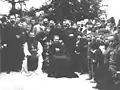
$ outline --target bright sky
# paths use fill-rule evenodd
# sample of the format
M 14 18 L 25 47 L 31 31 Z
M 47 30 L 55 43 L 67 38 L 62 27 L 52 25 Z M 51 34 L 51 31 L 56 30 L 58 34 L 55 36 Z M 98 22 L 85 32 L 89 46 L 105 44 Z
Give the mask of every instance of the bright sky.
M 108 14 L 108 18 L 112 17 L 111 16 L 115 17 L 117 23 L 119 18 L 120 20 L 120 0 L 103 0 L 104 5 L 105 4 L 109 6 L 108 7 L 107 10 L 106 10 Z
M 37 8 L 41 6 L 46 0 L 30 0 L 26 2 L 26 5 L 27 9 L 28 9 L 33 6 Z M 8 13 L 11 7 L 11 4 L 10 4 L 6 2 L 1 2 L 0 0 L 0 14 L 4 14 Z M 20 7 L 18 5 L 15 6 Z
M 120 5 L 120 0 L 103 0 L 103 4 L 107 4 L 108 6 L 107 10 L 108 16 L 108 18 L 112 16 L 114 16 L 116 20 L 117 22 L 120 17 L 120 11 L 119 10 L 120 6 L 119 3 Z M 46 0 L 29 0 L 28 4 L 27 2 L 27 7 L 28 9 L 33 6 L 36 7 L 36 8 L 41 6 Z M 0 13 L 4 13 L 2 14 L 7 13 L 8 13 L 10 9 L 11 5 L 6 2 L 4 2 L 4 3 L 0 1 Z

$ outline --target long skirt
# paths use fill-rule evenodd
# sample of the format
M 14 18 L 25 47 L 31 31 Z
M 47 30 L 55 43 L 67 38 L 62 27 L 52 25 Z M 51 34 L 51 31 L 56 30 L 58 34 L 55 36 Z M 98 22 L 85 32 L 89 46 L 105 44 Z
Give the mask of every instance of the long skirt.
M 63 76 L 73 72 L 72 67 L 72 60 L 69 56 L 65 55 L 58 56 L 56 55 L 52 55 L 50 58 L 50 63 L 48 71 L 49 69 L 49 73 L 57 73 L 57 75 L 63 75 Z

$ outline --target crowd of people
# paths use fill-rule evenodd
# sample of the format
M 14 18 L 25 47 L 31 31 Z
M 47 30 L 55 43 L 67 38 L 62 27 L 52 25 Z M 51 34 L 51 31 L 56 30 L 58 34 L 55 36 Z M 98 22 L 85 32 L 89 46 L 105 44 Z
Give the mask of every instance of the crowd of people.
M 112 18 L 108 20 L 104 19 L 97 21 L 99 20 L 92 20 L 86 19 L 79 21 L 74 21 L 66 19 L 65 20 L 61 22 L 57 22 L 53 20 L 50 20 L 46 18 L 38 18 L 26 17 L 22 18 L 21 19 L 19 15 L 13 15 L 9 16 L 3 16 L 0 20 L 0 31 L 1 35 L 0 40 L 1 65 L 1 72 L 5 72 L 9 73 L 12 71 L 25 71 L 28 75 L 29 71 L 42 72 L 40 71 L 47 73 L 49 78 L 50 77 L 55 77 L 57 78 L 62 77 L 66 77 L 70 78 L 75 77 L 79 77 L 74 73 L 78 71 L 81 75 L 86 73 L 90 75 L 89 76 L 88 80 L 94 79 L 94 80 L 97 84 L 96 88 L 98 88 L 101 90 L 118 90 L 120 87 L 119 88 L 120 80 L 120 63 L 119 58 L 120 46 L 119 41 L 120 43 L 120 33 L 119 31 L 120 29 L 118 24 L 117 27 L 112 16 Z

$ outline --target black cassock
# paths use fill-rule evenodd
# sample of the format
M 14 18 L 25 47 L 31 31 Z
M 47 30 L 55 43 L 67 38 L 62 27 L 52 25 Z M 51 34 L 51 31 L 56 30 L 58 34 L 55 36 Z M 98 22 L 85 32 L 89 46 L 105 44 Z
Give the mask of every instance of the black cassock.
M 3 72 L 4 71 L 17 71 L 21 70 L 22 65 L 22 61 L 24 58 L 24 54 L 22 46 L 22 42 L 23 43 L 20 38 L 17 38 L 16 35 L 21 35 L 22 31 L 23 33 L 22 29 L 21 29 L 17 26 L 13 27 L 11 24 L 7 24 L 4 28 L 4 30 L 2 34 L 3 34 L 3 43 L 8 45 L 7 46 L 7 47 L 3 49 L 2 56 L 2 61 L 1 63 Z
M 1 70 L 1 53 L 2 47 L 1 46 L 2 46 L 1 42 L 2 36 L 1 37 L 2 33 L 1 35 L 2 31 L 2 25 L 0 23 L 0 70 Z M 1 71 L 0 71 L 0 72 L 1 72 Z
M 71 57 L 70 56 L 66 49 L 67 49 L 65 45 L 61 43 L 58 42 L 54 43 L 50 46 L 51 51 L 50 49 L 50 51 L 51 55 L 50 53 L 50 60 L 49 73 L 57 73 L 58 78 L 60 76 L 61 77 L 62 76 L 66 76 L 66 77 L 70 75 L 71 74 L 73 74 L 72 65 Z M 56 50 L 59 49 L 58 51 Z

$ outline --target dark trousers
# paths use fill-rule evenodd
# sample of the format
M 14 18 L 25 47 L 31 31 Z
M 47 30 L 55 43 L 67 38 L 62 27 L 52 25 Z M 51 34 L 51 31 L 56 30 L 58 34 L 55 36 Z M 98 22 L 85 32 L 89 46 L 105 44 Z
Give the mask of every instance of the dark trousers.
M 98 75 L 99 71 L 99 67 L 97 65 L 99 64 L 97 62 L 93 62 L 93 75 L 94 79 L 96 82 L 99 81 L 98 78 L 99 80 Z
M 91 58 L 89 58 L 88 61 L 88 69 L 89 77 L 92 78 L 93 78 L 94 74 L 93 73 L 93 63 Z
M 38 65 L 38 58 L 36 57 L 37 58 L 32 58 L 32 56 L 30 56 L 29 55 L 27 64 L 28 68 L 28 71 L 33 71 L 37 69 Z
M 87 73 L 88 71 L 88 66 L 87 53 L 85 52 L 81 52 L 81 66 L 82 72 Z

